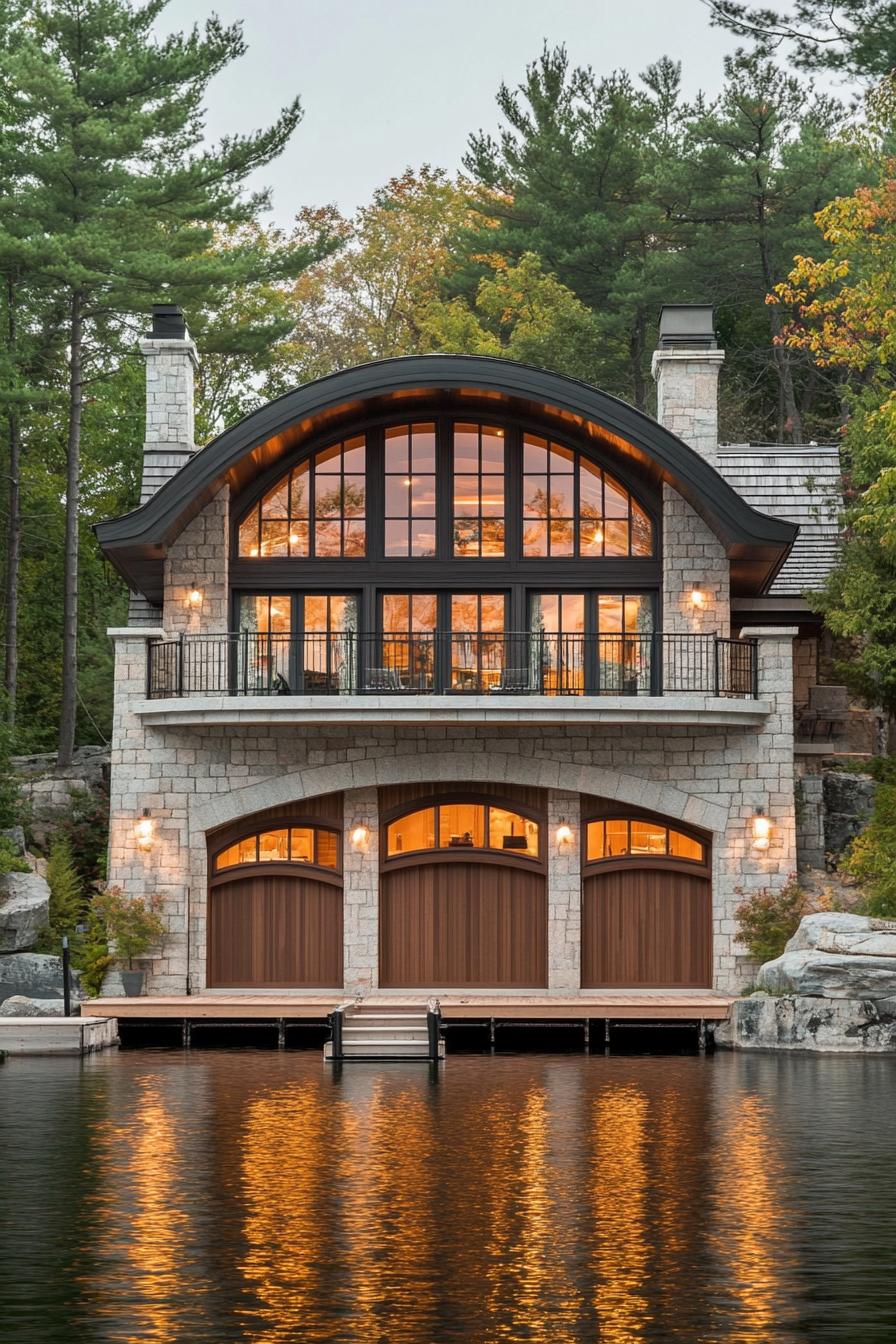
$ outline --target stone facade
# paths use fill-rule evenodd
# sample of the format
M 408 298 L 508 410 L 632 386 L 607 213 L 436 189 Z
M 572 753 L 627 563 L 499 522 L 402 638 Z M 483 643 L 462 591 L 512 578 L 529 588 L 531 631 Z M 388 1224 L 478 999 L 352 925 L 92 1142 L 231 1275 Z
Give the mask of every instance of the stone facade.
M 242 704 L 226 724 L 210 722 L 198 707 L 175 722 L 159 722 L 157 700 L 146 702 L 146 645 L 153 638 L 228 630 L 229 497 L 226 488 L 200 510 L 170 547 L 165 566 L 165 602 L 159 626 L 112 631 L 116 652 L 109 879 L 134 895 L 154 893 L 162 897 L 170 937 L 150 968 L 150 993 L 198 992 L 205 988 L 208 836 L 214 829 L 264 810 L 339 791 L 344 796 L 344 990 L 350 994 L 377 988 L 380 786 L 409 783 L 534 786 L 546 790 L 549 990 L 575 994 L 580 984 L 582 794 L 652 812 L 706 831 L 712 842 L 714 977 L 718 989 L 738 990 L 754 971 L 736 946 L 736 907 L 746 892 L 784 883 L 795 866 L 792 629 L 744 631 L 759 643 L 758 698 L 740 718 L 704 697 L 673 697 L 647 711 L 636 699 L 616 721 L 583 702 L 539 708 L 519 697 L 503 722 L 488 722 L 498 711 L 487 703 L 457 711 L 456 722 L 435 721 L 424 705 L 412 723 L 386 707 L 376 716 L 322 710 L 320 721 L 277 721 L 277 703 Z M 666 484 L 663 502 L 663 613 L 666 632 L 729 633 L 728 563 L 723 546 L 691 505 Z M 146 342 L 149 364 L 146 486 L 192 442 L 192 367 L 191 342 Z M 721 352 L 658 354 L 660 418 L 712 462 L 716 442 L 715 395 Z M 765 852 L 752 846 L 751 817 L 760 807 L 772 821 L 771 844 Z M 143 851 L 135 844 L 135 827 L 146 809 L 153 820 L 152 845 Z M 570 825 L 572 841 L 557 843 L 557 828 Z M 695 588 L 704 598 L 698 606 L 690 598 Z M 666 688 L 677 689 L 667 667 Z

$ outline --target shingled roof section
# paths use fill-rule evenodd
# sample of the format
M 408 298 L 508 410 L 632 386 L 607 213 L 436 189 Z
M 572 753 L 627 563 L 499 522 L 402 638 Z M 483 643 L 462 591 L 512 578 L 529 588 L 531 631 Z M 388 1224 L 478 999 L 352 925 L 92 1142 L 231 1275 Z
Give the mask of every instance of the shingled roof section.
M 777 518 L 798 524 L 800 530 L 791 552 L 768 591 L 771 596 L 798 596 L 821 587 L 836 561 L 840 544 L 838 514 L 842 504 L 841 466 L 838 445 L 806 445 L 795 447 L 780 445 L 720 445 L 718 452 L 718 469 L 731 486 L 755 509 Z

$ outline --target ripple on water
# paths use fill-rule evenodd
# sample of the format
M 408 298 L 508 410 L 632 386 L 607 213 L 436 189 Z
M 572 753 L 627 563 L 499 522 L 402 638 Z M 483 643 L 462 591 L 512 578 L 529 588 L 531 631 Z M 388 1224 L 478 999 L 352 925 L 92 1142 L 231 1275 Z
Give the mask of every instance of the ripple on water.
M 111 1053 L 86 1061 L 12 1060 L 0 1074 L 0 1339 L 15 1344 L 250 1341 L 254 1344 L 333 1341 L 397 1344 L 514 1344 L 518 1341 L 685 1344 L 883 1344 L 896 1338 L 896 1214 L 891 1096 L 896 1061 L 720 1055 L 704 1058 L 450 1057 L 436 1083 L 422 1066 L 354 1065 L 335 1075 L 316 1053 Z

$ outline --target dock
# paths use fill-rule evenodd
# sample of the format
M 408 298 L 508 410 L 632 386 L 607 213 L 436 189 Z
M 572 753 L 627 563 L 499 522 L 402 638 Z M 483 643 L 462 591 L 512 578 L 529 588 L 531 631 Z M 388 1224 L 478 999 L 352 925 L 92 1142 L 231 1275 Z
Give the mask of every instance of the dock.
M 443 992 L 438 995 L 442 1029 L 450 1041 L 482 1030 L 492 1050 L 500 1039 L 523 1030 L 571 1029 L 581 1031 L 584 1049 L 607 1047 L 625 1031 L 640 1028 L 692 1030 L 702 1047 L 714 1024 L 728 1018 L 734 998 L 709 990 L 679 991 L 599 990 L 567 995 L 518 992 Z M 82 1018 L 114 1015 L 128 1039 L 134 1042 L 153 1029 L 179 1030 L 184 1047 L 192 1044 L 194 1031 L 207 1038 L 210 1031 L 223 1036 L 227 1029 L 270 1029 L 272 1044 L 282 1048 L 327 1027 L 329 1015 L 347 999 L 344 992 L 249 991 L 245 992 L 203 992 L 189 996 L 110 997 L 81 1003 Z M 365 1007 L 396 1011 L 417 1009 L 427 999 L 425 992 L 382 992 L 363 996 Z
M 35 1056 L 48 1055 L 83 1056 L 118 1045 L 118 1022 L 106 1009 L 103 1013 L 79 1017 L 12 1017 L 0 1018 L 0 1055 L 18 1056 L 22 1055 Z

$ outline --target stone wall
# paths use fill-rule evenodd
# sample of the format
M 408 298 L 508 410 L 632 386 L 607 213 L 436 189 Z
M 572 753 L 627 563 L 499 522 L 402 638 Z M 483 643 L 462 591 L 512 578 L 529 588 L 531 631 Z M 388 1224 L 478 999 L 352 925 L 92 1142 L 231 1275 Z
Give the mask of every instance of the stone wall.
M 657 420 L 712 464 L 716 465 L 718 444 L 718 379 L 725 352 L 717 349 L 685 350 L 665 349 L 654 352 L 652 370 L 657 386 Z
M 164 622 L 166 634 L 170 637 L 185 633 L 226 633 L 229 629 L 229 487 L 225 486 L 191 521 L 169 549 L 164 568 Z M 194 606 L 188 598 L 194 589 L 201 595 L 200 603 Z
M 783 883 L 795 866 L 790 641 L 788 633 L 760 634 L 760 694 L 772 707 L 763 728 L 743 726 L 558 725 L 483 727 L 420 725 L 313 726 L 145 727 L 134 710 L 144 694 L 144 640 L 134 632 L 122 632 L 116 640 L 116 705 L 109 879 L 132 894 L 161 893 L 172 937 L 153 969 L 152 991 L 176 993 L 203 987 L 206 946 L 206 834 L 210 829 L 261 810 L 322 793 L 345 791 L 346 831 L 361 821 L 369 828 L 369 844 L 359 852 L 346 843 L 346 979 L 354 988 L 374 983 L 378 876 L 376 787 L 382 784 L 423 781 L 507 782 L 547 788 L 552 828 L 562 816 L 574 826 L 575 852 L 550 849 L 550 987 L 569 991 L 578 982 L 579 854 L 577 794 L 586 793 L 659 813 L 708 830 L 713 837 L 715 966 L 718 987 L 736 988 L 749 979 L 751 968 L 734 944 L 736 907 L 744 892 Z M 750 817 L 761 806 L 773 820 L 772 843 L 764 855 L 751 847 Z M 154 844 L 147 854 L 136 849 L 133 829 L 147 807 L 155 826 Z
M 730 632 L 730 596 L 729 563 L 723 546 L 687 501 L 668 485 L 663 486 L 663 631 L 670 634 L 716 634 L 726 637 Z M 696 588 L 703 595 L 703 606 L 694 606 L 691 595 Z M 687 688 L 686 672 L 682 668 L 682 687 Z M 667 689 L 677 689 L 673 683 Z

